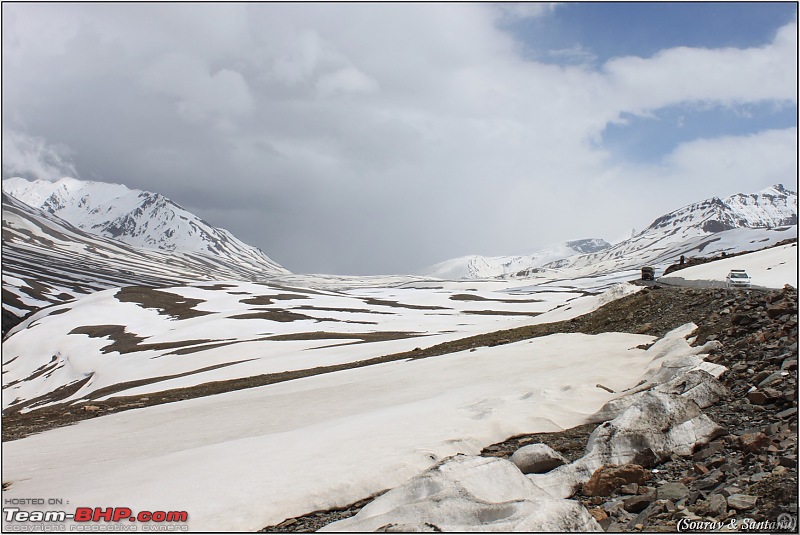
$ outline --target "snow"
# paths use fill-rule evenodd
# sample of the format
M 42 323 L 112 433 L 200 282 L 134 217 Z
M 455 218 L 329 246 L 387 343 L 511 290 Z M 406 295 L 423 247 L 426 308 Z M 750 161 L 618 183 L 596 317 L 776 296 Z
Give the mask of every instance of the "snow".
M 3 191 L 28 205 L 50 213 L 89 233 L 116 239 L 138 248 L 197 253 L 220 257 L 249 265 L 254 269 L 276 274 L 288 272 L 259 250 L 240 241 L 226 230 L 215 228 L 160 194 L 131 189 L 123 185 L 81 180 L 67 177 L 55 182 L 40 180 L 30 182 L 22 178 L 16 177 L 3 180 Z
M 501 277 L 514 277 L 520 273 L 539 268 L 544 265 L 553 262 L 591 250 L 601 250 L 610 246 L 606 241 L 596 239 L 578 240 L 556 244 L 527 255 L 490 257 L 477 255 L 466 256 L 440 262 L 421 271 L 424 275 L 450 280 Z
M 561 305 L 546 313 L 536 317 L 533 323 L 540 324 L 568 320 L 594 311 L 606 304 L 612 301 L 640 291 L 642 287 L 624 283 L 618 283 L 599 295 L 593 296 L 589 296 L 567 304 Z
M 347 363 L 407 351 L 469 336 L 543 321 L 569 318 L 596 309 L 611 296 L 617 298 L 639 288 L 631 285 L 617 285 L 604 297 L 584 294 L 594 286 L 605 287 L 601 278 L 571 287 L 564 282 L 544 288 L 510 283 L 447 282 L 437 286 L 352 287 L 346 291 L 310 290 L 263 283 L 225 281 L 159 288 L 160 292 L 200 301 L 193 310 L 210 312 L 205 315 L 177 320 L 155 309 L 117 300 L 118 289 L 105 290 L 41 311 L 20 324 L 3 344 L 4 380 L 12 384 L 3 390 L 3 406 L 45 395 L 60 386 L 91 375 L 91 380 L 66 400 L 79 400 L 99 389 L 125 382 L 152 379 L 149 383 L 108 395 L 139 395 L 208 382 Z M 127 333 L 143 339 L 126 353 L 104 349 L 113 343 L 105 326 L 124 326 Z M 236 318 L 244 314 L 262 314 L 269 311 L 299 314 L 309 318 L 282 322 L 267 316 L 250 319 Z M 375 340 L 369 336 L 396 332 L 407 333 L 405 339 Z M 57 358 L 56 368 L 48 374 L 36 374 L 38 368 L 50 366 L 54 354 Z M 304 335 L 303 340 L 268 340 L 272 337 Z M 557 317 L 526 315 L 544 313 L 561 307 Z M 88 326 L 97 335 L 82 334 Z M 205 367 L 226 365 L 203 373 Z M 188 340 L 193 343 L 174 347 Z
M 507 276 L 537 266 L 523 277 L 447 280 L 401 275 L 365 277 L 290 274 L 222 229 L 214 229 L 162 196 L 113 185 L 68 179 L 39 185 L 16 178 L 3 181 L 3 187 L 84 227 L 118 221 L 136 212 L 147 197 L 157 209 L 134 221 L 164 224 L 184 215 L 200 233 L 181 234 L 165 248 L 201 250 L 212 242 L 228 247 L 220 257 L 192 252 L 149 251 L 86 233 L 54 216 L 14 200 L 4 201 L 3 286 L 21 301 L 3 308 L 16 312 L 57 302 L 25 319 L 3 343 L 3 407 L 24 403 L 85 378 L 90 380 L 65 401 L 89 400 L 100 388 L 118 388 L 104 397 L 152 395 L 160 391 L 265 374 L 352 363 L 507 328 L 572 319 L 641 289 L 624 282 L 638 277 L 640 265 L 669 266 L 683 253 L 702 256 L 760 248 L 797 235 L 797 224 L 772 229 L 796 217 L 796 195 L 777 186 L 759 193 L 705 201 L 660 218 L 648 230 L 599 253 L 573 256 L 562 247 L 521 257 L 470 257 L 440 264 L 439 276 Z M 664 365 L 687 363 L 718 372 L 701 362 L 686 341 L 696 326 L 687 324 L 645 350 L 637 347 L 654 341 L 654 337 L 629 334 L 562 334 L 422 359 L 407 359 L 322 374 L 275 384 L 107 415 L 4 444 L 4 498 L 59 497 L 77 506 L 188 511 L 193 530 L 252 530 L 318 509 L 341 506 L 405 482 L 446 457 L 459 453 L 476 454 L 484 446 L 521 433 L 556 431 L 582 423 L 615 395 L 595 385 L 600 384 L 619 392 L 668 373 Z M 683 284 L 719 284 L 730 269 L 747 269 L 756 285 L 775 288 L 797 281 L 797 248 L 793 244 L 682 270 L 663 280 Z M 208 314 L 177 318 L 152 307 L 118 299 L 119 285 L 152 285 L 180 299 L 200 300 L 192 309 Z M 707 233 L 700 227 L 719 216 L 723 203 L 748 224 L 764 226 Z M 141 340 L 111 352 L 114 333 L 109 326 Z M 138 226 L 128 238 L 140 246 L 159 242 Z M 59 305 L 60 293 L 77 298 Z M 41 279 L 45 283 L 35 292 L 30 285 Z
M 570 242 L 525 256 L 504 256 L 498 257 L 468 256 L 444 261 L 423 271 L 429 275 L 449 279 L 499 277 L 527 277 L 536 272 L 564 279 L 571 279 L 636 269 L 644 265 L 652 265 L 661 270 L 678 261 L 680 256 L 713 256 L 724 252 L 729 253 L 749 251 L 769 246 L 786 239 L 797 237 L 797 193 L 786 189 L 780 184 L 753 194 L 737 194 L 724 199 L 714 198 L 691 204 L 658 218 L 644 231 L 612 246 L 603 248 L 598 240 L 586 240 L 587 244 L 594 244 L 598 251 L 581 254 L 567 246 Z
M 728 273 L 733 269 L 745 269 L 751 278 L 751 284 L 755 287 L 778 289 L 787 284 L 796 286 L 798 278 L 798 261 L 797 242 L 793 243 L 686 268 L 658 279 L 662 282 L 679 285 L 699 285 L 723 287 Z
M 41 496 L 60 497 L 71 504 L 90 507 L 123 506 L 138 510 L 187 510 L 191 530 L 252 530 L 318 509 L 341 506 L 402 483 L 450 454 L 477 454 L 482 447 L 520 433 L 553 431 L 578 425 L 615 395 L 594 386 L 599 383 L 618 391 L 634 386 L 651 365 L 654 355 L 636 347 L 653 341 L 653 336 L 607 333 L 599 335 L 559 334 L 515 343 L 417 360 L 386 363 L 266 386 L 113 414 L 4 444 L 3 475 L 11 484 L 3 499 Z M 672 358 L 692 352 L 681 331 L 670 345 Z
M 490 531 L 494 532 L 603 531 L 582 505 L 575 501 L 555 499 L 527 479 L 514 464 L 504 459 L 459 455 L 381 496 L 363 508 L 356 516 L 327 525 L 319 531 L 370 532 L 381 531 L 381 527 L 392 524 L 396 531 L 410 532 L 425 531 L 425 524 L 431 524 L 446 532 Z

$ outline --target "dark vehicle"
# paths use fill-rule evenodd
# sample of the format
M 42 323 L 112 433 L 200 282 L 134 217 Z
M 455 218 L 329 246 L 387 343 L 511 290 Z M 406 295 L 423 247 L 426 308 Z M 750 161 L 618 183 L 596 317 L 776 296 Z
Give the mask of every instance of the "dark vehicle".
M 641 279 L 644 280 L 655 281 L 655 269 L 649 266 L 641 267 Z

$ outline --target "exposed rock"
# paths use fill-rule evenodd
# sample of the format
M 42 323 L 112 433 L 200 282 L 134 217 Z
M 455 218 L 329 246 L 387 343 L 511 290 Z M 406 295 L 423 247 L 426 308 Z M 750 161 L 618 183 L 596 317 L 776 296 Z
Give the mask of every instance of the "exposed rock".
M 571 464 L 559 467 L 545 474 L 532 474 L 528 476 L 538 485 L 556 497 L 568 497 L 574 494 L 583 483 L 589 480 L 594 471 L 606 464 L 620 465 L 630 463 L 644 451 L 649 450 L 657 459 L 664 460 L 674 453 L 684 456 L 690 456 L 695 448 L 725 433 L 723 429 L 700 411 L 696 403 L 676 395 L 650 391 L 637 396 L 636 402 L 616 418 L 597 427 L 589 437 L 586 455 Z
M 634 514 L 639 513 L 648 507 L 654 500 L 654 493 L 652 494 L 639 495 L 626 498 L 623 502 L 623 506 L 626 511 Z
M 758 390 L 755 390 L 748 392 L 747 397 L 750 402 L 757 405 L 762 405 L 767 403 L 768 399 L 767 395 L 763 392 Z
M 548 446 L 540 443 L 527 445 L 521 448 L 514 453 L 509 460 L 515 464 L 523 474 L 538 473 L 544 473 L 569 462 L 565 457 Z
M 744 494 L 733 494 L 727 497 L 727 503 L 728 507 L 739 510 L 747 510 L 751 509 L 755 506 L 757 501 L 757 497 Z
M 583 486 L 583 493 L 589 496 L 608 496 L 615 490 L 624 485 L 633 483 L 642 484 L 646 482 L 650 477 L 649 472 L 639 465 L 633 464 L 628 464 L 624 465 L 605 465 L 597 469 Z
M 755 433 L 745 433 L 739 437 L 739 441 L 742 451 L 749 453 L 757 453 L 768 446 L 771 441 L 766 435 L 760 432 Z
M 677 482 L 668 482 L 657 489 L 657 499 L 662 500 L 669 500 L 676 501 L 687 496 L 689 489 L 683 483 Z
M 692 460 L 696 462 L 698 461 L 702 461 L 719 453 L 723 451 L 725 447 L 724 443 L 720 441 L 713 441 L 704 447 L 695 452 L 692 457 Z
M 779 305 L 767 307 L 766 312 L 767 316 L 771 319 L 775 319 L 785 315 L 793 314 L 797 314 L 797 307 L 792 307 L 791 303 L 782 303 Z
M 608 514 L 601 508 L 597 508 L 589 509 L 589 513 L 598 523 L 608 518 Z
M 707 499 L 707 515 L 714 517 L 721 517 L 727 514 L 727 502 L 725 498 L 721 495 L 717 494 L 711 494 Z

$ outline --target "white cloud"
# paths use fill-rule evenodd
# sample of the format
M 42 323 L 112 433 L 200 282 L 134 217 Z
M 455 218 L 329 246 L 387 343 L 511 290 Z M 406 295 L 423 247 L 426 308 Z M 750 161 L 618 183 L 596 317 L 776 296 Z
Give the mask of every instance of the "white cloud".
M 336 94 L 350 94 L 352 93 L 365 94 L 373 93 L 378 91 L 378 82 L 354 67 L 350 66 L 338 70 L 321 76 L 317 82 L 317 88 L 321 97 L 329 97 Z
M 792 23 L 781 28 L 772 43 L 765 46 L 745 49 L 728 48 L 718 49 L 703 49 L 682 47 L 665 50 L 650 58 L 628 57 L 613 59 L 605 64 L 603 71 L 609 97 L 615 95 L 616 104 L 621 110 L 635 113 L 642 110 L 655 109 L 677 103 L 710 101 L 728 105 L 766 100 L 797 101 L 797 23 Z
M 543 16 L 554 10 L 559 4 L 555 2 L 499 2 L 491 4 L 500 11 L 502 17 L 509 19 L 520 19 L 535 18 Z
M 4 60 L 4 113 L 19 115 L 26 129 L 75 147 L 80 168 L 133 187 L 156 188 L 221 219 L 213 220 L 297 269 L 312 269 L 318 256 L 352 250 L 354 235 L 369 245 L 370 255 L 340 255 L 328 263 L 340 271 L 387 271 L 408 270 L 465 253 L 502 254 L 520 252 L 561 239 L 615 235 L 662 213 L 729 186 L 734 175 L 742 191 L 762 188 L 769 172 L 778 175 L 797 162 L 786 153 L 787 134 L 686 143 L 665 160 L 636 165 L 613 160 L 601 146 L 603 130 L 630 114 L 648 117 L 664 107 L 682 104 L 689 139 L 692 108 L 723 105 L 737 109 L 772 101 L 779 110 L 797 101 L 796 22 L 784 26 L 768 44 L 746 49 L 673 48 L 647 58 L 617 58 L 596 69 L 583 48 L 559 52 L 587 60 L 564 66 L 542 64 L 522 57 L 520 44 L 502 30 L 505 16 L 544 16 L 553 7 L 540 4 L 485 5 L 468 3 L 398 4 L 225 4 L 168 4 L 13 4 L 4 6 Z M 726 150 L 736 151 L 738 171 L 728 177 L 718 165 Z M 268 226 L 243 222 L 236 210 L 261 213 Z M 51 28 L 53 47 L 45 47 L 29 28 Z M 653 185 L 665 180 L 678 185 L 664 191 Z M 197 128 L 211 124 L 229 128 Z
M 4 176 L 20 176 L 31 179 L 57 180 L 64 177 L 79 177 L 70 156 L 70 149 L 64 145 L 57 145 L 49 144 L 45 138 L 32 136 L 16 131 L 3 129 L 2 166 Z
M 783 183 L 789 185 L 797 180 L 797 149 L 798 145 L 797 128 L 763 131 L 756 134 L 740 136 L 726 136 L 709 139 L 701 139 L 679 145 L 664 161 L 668 173 L 681 179 L 681 183 L 688 187 L 695 183 L 706 181 L 716 184 L 722 182 L 726 183 L 732 192 L 746 191 L 749 183 Z
M 274 72 L 278 79 L 282 80 L 289 84 L 294 84 L 309 79 L 317 68 L 322 46 L 318 33 L 312 30 L 302 30 L 295 35 L 291 36 L 276 54 L 273 65 Z
M 175 98 L 177 102 L 177 111 L 183 117 L 191 121 L 200 121 L 210 116 L 219 116 L 223 117 L 241 115 L 252 111 L 254 104 L 247 82 L 240 73 L 225 67 L 212 73 L 204 62 L 198 58 L 177 54 L 167 54 L 145 71 L 143 79 L 146 86 L 151 89 Z

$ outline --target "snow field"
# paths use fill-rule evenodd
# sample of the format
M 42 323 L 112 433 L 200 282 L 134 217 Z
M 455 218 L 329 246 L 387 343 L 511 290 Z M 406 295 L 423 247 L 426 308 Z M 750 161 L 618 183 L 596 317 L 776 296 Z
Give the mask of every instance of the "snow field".
M 593 297 L 582 297 L 582 293 L 562 287 L 537 292 L 533 289 L 509 293 L 509 286 L 477 285 L 472 281 L 431 288 L 358 288 L 341 292 L 295 289 L 256 283 L 222 281 L 164 288 L 159 290 L 184 298 L 201 300 L 192 309 L 210 313 L 181 320 L 133 302 L 121 302 L 115 297 L 119 289 L 101 291 L 63 305 L 41 311 L 22 323 L 3 344 L 4 380 L 13 384 L 3 391 L 3 406 L 44 395 L 63 385 L 93 375 L 89 382 L 67 400 L 81 400 L 95 390 L 128 381 L 189 373 L 183 377 L 159 381 L 110 395 L 136 395 L 216 381 L 345 363 L 426 347 L 468 336 L 532 323 L 538 318 L 501 313 L 544 313 L 568 302 L 591 301 Z M 108 326 L 124 326 L 125 333 L 144 339 L 124 352 L 108 349 L 114 342 Z M 410 337 L 391 340 L 358 339 L 358 334 L 404 332 Z M 302 315 L 292 321 L 282 321 L 268 313 L 285 311 Z M 59 364 L 53 372 L 36 375 L 36 371 L 49 364 L 55 355 Z M 268 340 L 274 336 L 306 337 L 302 340 Z M 223 364 L 222 368 L 198 373 L 200 369 Z M 235 318 L 243 314 L 256 314 L 256 318 Z M 487 311 L 491 314 L 472 314 Z
M 733 269 L 745 269 L 751 278 L 751 284 L 755 287 L 779 289 L 788 284 L 796 286 L 798 279 L 798 259 L 797 244 L 793 243 L 695 266 L 689 267 L 659 279 L 666 283 L 681 285 L 699 285 L 724 287 L 727 275 Z
M 635 347 L 653 340 L 651 336 L 610 333 L 600 335 L 560 334 L 511 344 L 412 361 L 394 362 L 106 416 L 7 443 L 4 447 L 4 478 L 13 484 L 3 498 L 50 495 L 88 506 L 125 506 L 137 510 L 188 510 L 191 530 L 254 530 L 316 509 L 340 506 L 401 483 L 447 456 L 460 452 L 474 454 L 486 445 L 523 432 L 552 431 L 577 425 L 615 395 L 594 386 L 599 383 L 618 391 L 631 386 L 652 366 L 653 354 Z M 680 333 L 668 352 L 673 357 L 690 350 Z

